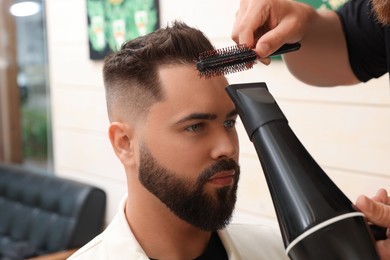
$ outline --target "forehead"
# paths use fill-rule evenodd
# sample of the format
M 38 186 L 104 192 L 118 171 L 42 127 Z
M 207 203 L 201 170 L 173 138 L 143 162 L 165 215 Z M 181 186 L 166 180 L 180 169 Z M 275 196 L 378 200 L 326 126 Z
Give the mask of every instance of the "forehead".
M 180 107 L 191 107 L 198 108 L 202 107 L 206 108 L 212 105 L 215 106 L 229 106 L 231 110 L 234 106 L 227 94 L 225 90 L 228 83 L 225 77 L 216 77 L 208 79 L 202 78 L 199 77 L 195 65 L 189 64 L 185 65 L 176 65 L 164 66 L 159 69 L 159 76 L 164 98 L 163 102 Z
M 234 105 L 225 90 L 228 83 L 224 77 L 217 77 L 209 79 L 200 78 L 196 69 L 195 64 L 191 65 L 176 65 L 164 66 L 159 69 L 159 77 L 164 99 L 153 104 L 150 108 L 147 119 L 148 124 L 152 124 L 151 128 L 158 129 L 167 125 L 175 125 L 175 123 L 192 114 L 212 114 L 219 118 L 226 118 L 226 115 L 235 109 Z

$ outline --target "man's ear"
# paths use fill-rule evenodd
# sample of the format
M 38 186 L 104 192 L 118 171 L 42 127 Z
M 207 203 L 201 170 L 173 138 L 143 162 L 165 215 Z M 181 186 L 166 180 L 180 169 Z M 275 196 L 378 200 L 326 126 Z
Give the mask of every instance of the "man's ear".
M 129 166 L 134 165 L 135 161 L 134 140 L 135 132 L 134 134 L 134 129 L 127 125 L 119 122 L 114 122 L 110 124 L 108 133 L 111 144 L 116 155 L 120 160 L 124 166 Z

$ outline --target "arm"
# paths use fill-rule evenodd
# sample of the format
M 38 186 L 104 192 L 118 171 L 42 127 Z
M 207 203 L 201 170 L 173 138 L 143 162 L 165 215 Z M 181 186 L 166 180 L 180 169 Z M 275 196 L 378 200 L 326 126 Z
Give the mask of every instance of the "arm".
M 375 196 L 371 199 L 363 195 L 358 198 L 356 202 L 357 208 L 363 212 L 369 221 L 379 226 L 388 227 L 387 232 L 387 240 L 380 240 L 376 242 L 378 252 L 381 259 L 390 259 L 390 234 L 389 230 L 390 224 L 390 198 L 388 195 L 386 190 L 380 189 Z
M 242 43 L 255 47 L 259 57 L 263 58 L 268 56 L 285 43 L 301 42 L 302 46 L 300 50 L 296 52 L 283 55 L 284 59 L 291 73 L 300 80 L 308 84 L 322 86 L 348 85 L 357 83 L 359 82 L 350 68 L 348 57 L 348 53 L 342 28 L 338 15 L 332 11 L 317 11 L 305 4 L 299 2 L 288 0 L 241 0 L 240 4 L 240 8 L 236 16 L 236 20 L 233 28 L 232 37 L 237 43 Z

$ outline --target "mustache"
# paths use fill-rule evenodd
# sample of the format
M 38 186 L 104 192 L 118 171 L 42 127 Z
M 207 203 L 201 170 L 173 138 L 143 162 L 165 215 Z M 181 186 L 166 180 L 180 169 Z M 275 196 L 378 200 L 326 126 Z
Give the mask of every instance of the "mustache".
M 227 171 L 234 170 L 237 176 L 240 172 L 240 167 L 238 163 L 235 160 L 231 159 L 222 159 L 217 162 L 202 172 L 199 177 L 199 182 L 203 184 L 207 182 L 207 180 L 216 174 L 222 171 Z

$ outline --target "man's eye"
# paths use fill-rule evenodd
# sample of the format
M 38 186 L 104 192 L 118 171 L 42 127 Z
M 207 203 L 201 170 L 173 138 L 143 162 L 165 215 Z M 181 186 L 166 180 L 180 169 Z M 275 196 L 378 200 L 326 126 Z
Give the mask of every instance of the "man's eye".
M 227 128 L 231 128 L 230 129 L 235 127 L 236 123 L 236 120 L 228 120 L 224 122 L 224 126 Z
M 194 124 L 186 128 L 187 131 L 192 132 L 196 132 L 200 131 L 203 127 L 203 125 L 201 124 Z

